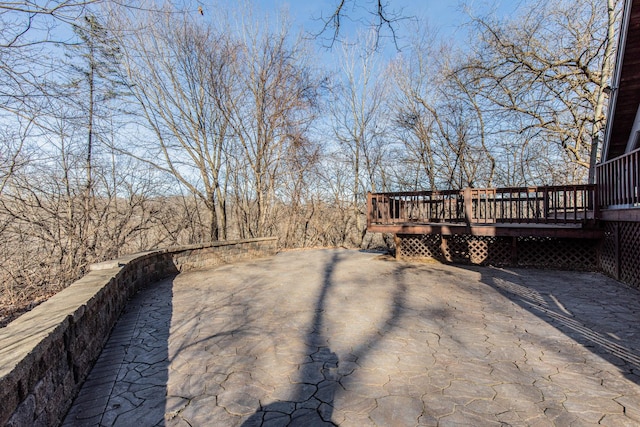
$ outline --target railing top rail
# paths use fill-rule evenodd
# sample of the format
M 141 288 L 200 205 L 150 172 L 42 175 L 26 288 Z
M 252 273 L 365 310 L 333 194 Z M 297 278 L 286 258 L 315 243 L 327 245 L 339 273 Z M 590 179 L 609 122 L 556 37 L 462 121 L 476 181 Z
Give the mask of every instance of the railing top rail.
M 628 153 L 623 154 L 619 156 L 604 162 L 602 162 L 596 165 L 596 167 L 601 167 L 608 164 L 613 163 L 622 159 L 623 158 L 636 154 L 640 153 L 640 148 L 638 148 Z
M 391 195 L 396 196 L 430 196 L 428 195 L 438 196 L 457 195 L 462 193 L 462 190 L 427 190 L 423 191 L 408 191 L 392 192 L 388 192 L 370 193 L 372 197 L 379 196 L 387 196 Z
M 538 192 L 545 191 L 549 192 L 573 190 L 578 191 L 591 190 L 595 188 L 595 184 L 568 184 L 564 185 L 544 186 L 498 187 L 500 188 L 470 188 L 472 192 L 508 193 L 515 193 Z M 372 197 L 379 196 L 440 196 L 457 195 L 462 194 L 465 190 L 438 190 L 428 191 L 414 191 L 390 192 L 370 193 Z

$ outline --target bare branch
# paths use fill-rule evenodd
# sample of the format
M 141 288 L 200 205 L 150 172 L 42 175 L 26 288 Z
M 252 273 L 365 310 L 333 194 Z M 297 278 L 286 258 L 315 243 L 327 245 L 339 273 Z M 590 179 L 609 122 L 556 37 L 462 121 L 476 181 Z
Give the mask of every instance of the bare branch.
M 400 11 L 391 10 L 389 3 L 384 0 L 376 0 L 375 5 L 369 6 L 360 5 L 363 0 L 339 0 L 332 12 L 327 16 L 320 16 L 319 20 L 323 23 L 320 31 L 311 34 L 317 39 L 330 32 L 330 36 L 325 38 L 328 43 L 326 47 L 332 48 L 336 42 L 340 42 L 344 31 L 344 21 L 346 20 L 364 25 L 374 29 L 376 36 L 374 47 L 376 50 L 380 48 L 381 39 L 385 36 L 385 32 L 388 32 L 397 50 L 400 50 L 398 30 L 397 26 L 399 22 L 410 18 L 404 15 L 401 9 Z M 363 18 L 362 14 L 369 15 L 369 19 Z

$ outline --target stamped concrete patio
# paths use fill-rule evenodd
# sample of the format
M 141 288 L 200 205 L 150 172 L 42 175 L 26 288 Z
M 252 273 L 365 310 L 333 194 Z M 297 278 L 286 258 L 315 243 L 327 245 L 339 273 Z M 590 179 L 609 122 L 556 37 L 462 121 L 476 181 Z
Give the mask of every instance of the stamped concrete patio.
M 398 262 L 378 254 L 345 250 L 288 251 L 271 258 L 183 274 L 151 286 L 132 299 L 65 421 L 65 425 L 188 426 L 305 426 L 328 425 L 353 426 L 462 426 L 523 425 L 534 426 L 640 425 L 640 292 L 595 273 L 586 273 L 454 266 Z

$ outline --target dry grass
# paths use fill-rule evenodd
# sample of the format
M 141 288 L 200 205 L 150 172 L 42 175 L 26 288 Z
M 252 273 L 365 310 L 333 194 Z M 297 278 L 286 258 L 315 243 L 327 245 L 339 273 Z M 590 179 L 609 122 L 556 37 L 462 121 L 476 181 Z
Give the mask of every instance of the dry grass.
M 37 294 L 27 295 L 24 300 L 16 302 L 10 302 L 4 301 L 4 298 L 0 298 L 0 329 L 6 326 L 21 315 L 31 310 L 55 294 L 57 292 L 50 292 L 43 294 Z
M 93 211 L 81 226 L 60 216 L 50 214 L 59 211 L 58 207 L 28 211 L 23 208 L 27 204 L 21 200 L 3 203 L 5 209 L 14 205 L 19 215 L 0 211 L 0 244 L 0 329 L 20 315 L 32 309 L 83 276 L 90 264 L 154 248 L 176 246 L 207 241 L 207 228 L 205 210 L 196 201 L 167 197 L 169 198 L 127 201 L 122 199 L 116 207 L 114 202 L 98 200 L 92 202 Z M 386 251 L 393 240 L 380 235 L 366 235 L 362 241 L 362 231 L 355 229 L 352 209 L 340 209 L 337 205 L 318 202 L 311 205 L 300 205 L 295 212 L 285 205 L 274 206 L 274 219 L 267 235 L 280 237 L 279 246 L 282 250 L 313 247 L 343 247 Z M 239 219 L 231 215 L 228 221 L 227 239 L 243 238 Z M 74 218 L 85 218 L 85 211 L 74 212 Z M 75 208 L 83 203 L 74 203 Z

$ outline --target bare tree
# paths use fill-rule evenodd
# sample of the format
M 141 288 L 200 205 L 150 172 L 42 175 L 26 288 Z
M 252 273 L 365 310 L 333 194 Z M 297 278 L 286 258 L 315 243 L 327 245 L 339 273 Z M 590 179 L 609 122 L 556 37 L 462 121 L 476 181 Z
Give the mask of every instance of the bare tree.
M 95 15 L 85 15 L 79 24 L 73 24 L 73 28 L 79 39 L 79 43 L 72 47 L 72 59 L 70 67 L 79 75 L 64 86 L 72 91 L 79 92 L 83 94 L 72 98 L 74 102 L 80 101 L 82 109 L 86 111 L 85 117 L 87 133 L 86 144 L 86 185 L 87 199 L 90 198 L 93 184 L 92 167 L 92 158 L 95 142 L 97 122 L 101 116 L 100 111 L 102 106 L 119 95 L 118 91 L 126 84 L 118 78 L 119 58 L 119 47 L 116 40 L 110 36 L 109 32 Z
M 84 14 L 87 7 L 98 0 L 67 0 L 51 2 L 42 2 L 28 0 L 19 2 L 4 1 L 0 2 L 0 59 L 0 109 L 6 109 L 16 113 L 21 113 L 28 98 L 41 97 L 46 90 L 42 77 L 57 67 L 48 60 L 50 50 L 54 50 L 57 45 L 73 42 L 64 31 L 60 31 L 59 27 L 67 28 Z
M 394 100 L 396 136 L 405 149 L 405 153 L 398 156 L 405 165 L 405 177 L 398 177 L 403 187 L 432 190 L 447 188 L 463 188 L 468 186 L 491 185 L 495 170 L 496 161 L 487 144 L 484 111 L 472 87 L 467 86 L 451 73 L 451 66 L 457 62 L 457 56 L 451 53 L 452 45 L 438 43 L 433 31 L 427 28 L 417 30 L 409 51 L 394 62 L 392 69 L 397 89 Z
M 112 80 L 113 70 L 118 65 L 112 50 L 114 45 L 96 19 L 78 20 L 90 2 L 2 2 L 0 6 L 0 19 L 7 30 L 0 38 L 0 72 L 7 79 L 0 79 L 0 179 L 0 256 L 2 263 L 0 270 L 0 312 L 4 312 L 8 303 L 14 310 L 48 296 L 80 277 L 90 263 L 121 255 L 123 251 L 145 249 L 162 241 L 154 238 L 151 229 L 157 225 L 158 210 L 152 200 L 158 179 L 138 162 L 113 156 L 106 148 L 119 138 L 122 122 L 118 120 L 119 98 Z M 60 40 L 56 25 L 77 28 L 76 37 L 70 31 Z M 62 54 L 65 49 L 69 58 L 65 61 Z
M 40 118 L 44 115 L 48 96 L 59 96 L 50 93 L 52 79 L 59 75 L 63 67 L 59 60 L 51 59 L 58 55 L 63 55 L 59 45 L 76 43 L 66 30 L 74 23 L 95 0 L 67 0 L 51 2 L 41 2 L 28 0 L 19 2 L 7 1 L 0 1 L 0 126 L 4 128 L 0 137 L 0 151 L 2 155 L 2 163 L 0 172 L 5 179 L 26 159 L 25 150 L 29 152 L 27 140 L 41 130 Z
M 291 160 L 309 145 L 308 130 L 317 113 L 318 94 L 322 81 L 307 62 L 309 56 L 301 39 L 292 39 L 286 21 L 276 31 L 268 30 L 256 22 L 250 22 L 243 32 L 245 38 L 241 44 L 239 59 L 234 65 L 233 73 L 238 80 L 226 97 L 228 103 L 223 109 L 234 137 L 233 166 L 233 186 L 237 219 L 242 217 L 241 236 L 260 236 L 274 231 L 276 224 L 273 210 L 282 181 L 291 178 Z
M 224 239 L 227 231 L 226 214 L 225 173 L 229 123 L 222 110 L 230 101 L 224 98 L 229 92 L 226 87 L 233 84 L 234 76 L 231 69 L 238 56 L 239 47 L 231 40 L 200 21 L 190 20 L 189 16 L 175 13 L 170 9 L 163 13 L 147 16 L 146 31 L 127 32 L 135 23 L 121 18 L 120 31 L 123 36 L 126 72 L 131 85 L 131 90 L 140 106 L 149 133 L 136 149 L 128 150 L 129 154 L 142 158 L 159 169 L 169 173 L 202 201 L 209 213 L 209 238 L 213 240 Z
M 335 98 L 331 104 L 331 114 L 335 137 L 346 166 L 351 173 L 352 185 L 350 193 L 353 225 L 358 236 L 354 242 L 358 247 L 362 242 L 365 230 L 362 217 L 364 212 L 365 195 L 367 191 L 382 191 L 385 185 L 382 164 L 388 153 L 385 134 L 388 123 L 385 119 L 388 115 L 385 102 L 388 93 L 386 75 L 378 61 L 376 51 L 370 48 L 375 42 L 375 34 L 370 34 L 363 45 L 343 46 L 342 61 L 342 75 L 345 79 L 335 88 Z
M 25 166 L 11 176 L 0 199 L 0 256 L 2 263 L 0 270 L 0 310 L 8 304 L 15 310 L 55 293 L 83 275 L 90 263 L 117 257 L 125 252 L 146 249 L 156 246 L 160 241 L 143 238 L 156 223 L 157 213 L 151 196 L 156 187 L 150 177 L 145 175 L 139 164 L 129 168 L 122 162 L 111 166 L 96 159 L 94 195 L 90 204 L 91 210 L 87 213 L 85 204 L 84 154 L 80 144 L 82 129 L 74 130 L 67 120 L 60 120 L 60 133 L 49 136 L 47 152 L 36 152 L 38 161 Z M 138 241 L 148 242 L 148 246 L 138 245 Z
M 558 147 L 568 161 L 581 167 L 570 180 L 581 181 L 586 173 L 595 163 L 598 141 L 604 124 L 605 89 L 611 77 L 615 40 L 615 34 L 620 8 L 616 1 L 579 0 L 556 3 L 538 3 L 513 20 L 502 22 L 487 18 L 473 18 L 479 40 L 476 57 L 459 69 L 460 78 L 467 85 L 475 87 L 482 96 L 497 109 L 521 118 L 512 122 L 522 125 L 518 132 L 535 134 L 535 139 Z

